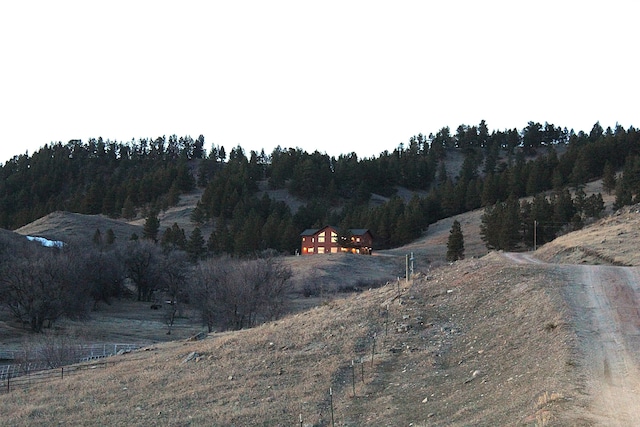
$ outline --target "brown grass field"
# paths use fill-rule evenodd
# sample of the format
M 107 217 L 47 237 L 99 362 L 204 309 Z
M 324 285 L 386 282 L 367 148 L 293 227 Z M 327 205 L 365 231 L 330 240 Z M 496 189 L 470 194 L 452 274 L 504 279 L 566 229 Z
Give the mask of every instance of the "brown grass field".
M 280 320 L 238 332 L 213 333 L 198 342 L 186 338 L 201 330 L 196 319 L 185 317 L 167 343 L 166 326 L 145 307 L 137 309 L 132 304 L 102 309 L 89 324 L 64 325 L 91 340 L 123 340 L 145 344 L 139 351 L 104 359 L 93 369 L 80 370 L 53 381 L 34 382 L 0 395 L 1 426 L 91 425 L 192 426 L 485 426 L 608 425 L 606 416 L 593 404 L 597 397 L 590 379 L 578 309 L 567 294 L 578 288 L 564 270 L 541 263 L 518 263 L 499 253 L 487 253 L 478 235 L 481 210 L 458 217 L 463 229 L 467 259 L 451 264 L 443 262 L 452 218 L 433 225 L 422 238 L 406 247 L 369 256 L 336 255 L 287 258 L 299 283 L 320 282 L 328 291 L 315 301 L 303 301 L 296 311 Z M 537 258 L 553 263 L 639 265 L 635 251 L 640 223 L 637 207 L 612 214 L 581 231 L 568 234 L 538 250 Z M 397 277 L 404 273 L 404 256 L 412 251 L 416 259 L 416 275 L 408 282 Z M 349 295 L 329 292 L 332 287 L 346 282 L 364 287 L 365 291 Z M 14 341 L 4 333 L 2 343 Z

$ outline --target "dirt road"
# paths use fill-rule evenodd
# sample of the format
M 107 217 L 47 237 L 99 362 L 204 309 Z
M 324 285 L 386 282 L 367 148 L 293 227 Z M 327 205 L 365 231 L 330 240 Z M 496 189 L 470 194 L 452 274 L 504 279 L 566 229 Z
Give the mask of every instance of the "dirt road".
M 579 338 L 582 359 L 578 363 L 583 372 L 586 388 L 590 401 L 587 413 L 589 421 L 597 425 L 618 426 L 640 426 L 640 341 L 640 269 L 629 267 L 619 267 L 596 265 L 569 265 L 547 264 L 552 271 L 563 276 L 567 285 L 563 291 L 567 302 L 574 314 L 574 325 Z M 515 254 L 509 253 L 504 256 L 517 263 L 542 263 L 528 254 Z

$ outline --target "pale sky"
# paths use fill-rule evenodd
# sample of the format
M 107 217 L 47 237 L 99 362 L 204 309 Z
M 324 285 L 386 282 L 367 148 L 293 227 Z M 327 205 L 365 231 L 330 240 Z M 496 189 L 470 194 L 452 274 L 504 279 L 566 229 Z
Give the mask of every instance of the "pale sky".
M 530 120 L 588 132 L 598 120 L 602 126 L 639 126 L 638 28 L 639 1 L 511 1 L 347 1 L 107 1 L 30 1 L 3 1 L 0 5 L 0 163 L 51 142 L 101 137 L 117 141 L 173 135 L 205 135 L 205 149 L 222 144 L 228 151 L 239 144 L 247 151 L 264 149 L 268 154 L 277 145 L 337 155 L 352 152 L 362 156 L 373 156 L 407 142 L 412 135 L 435 133 L 443 126 L 476 125 L 484 118 L 490 130 L 525 127 Z

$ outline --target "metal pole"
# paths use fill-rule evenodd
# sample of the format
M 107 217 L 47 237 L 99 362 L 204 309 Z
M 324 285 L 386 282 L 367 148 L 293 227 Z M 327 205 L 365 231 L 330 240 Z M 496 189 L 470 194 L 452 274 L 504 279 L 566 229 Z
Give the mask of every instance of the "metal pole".
M 410 255 L 406 254 L 405 259 L 405 268 L 406 272 L 405 273 L 406 282 L 407 284 L 410 278 L 409 275 L 410 275 L 409 268 L 409 256 Z
M 534 220 L 534 251 L 538 250 L 537 249 L 537 220 Z

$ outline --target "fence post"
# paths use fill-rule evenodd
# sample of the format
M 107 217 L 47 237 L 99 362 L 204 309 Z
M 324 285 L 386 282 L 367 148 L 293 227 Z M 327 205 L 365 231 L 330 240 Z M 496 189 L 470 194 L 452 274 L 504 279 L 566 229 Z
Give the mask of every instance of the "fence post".
M 386 345 L 386 343 L 388 332 L 389 314 L 389 304 L 386 304 L 385 321 L 385 332 L 384 339 Z
M 373 337 L 372 350 L 371 359 L 372 371 L 374 367 L 374 366 L 375 344 L 376 346 L 376 333 L 374 333 Z
M 61 367 L 61 379 L 64 379 L 64 367 Z
M 352 378 L 352 387 L 353 397 L 357 396 L 356 395 L 355 390 L 355 367 L 353 358 L 351 362 Z
M 332 390 L 331 386 L 329 391 L 330 397 L 330 403 L 331 415 L 331 419 L 332 427 L 336 426 L 335 425 L 334 418 L 333 398 L 333 396 Z

